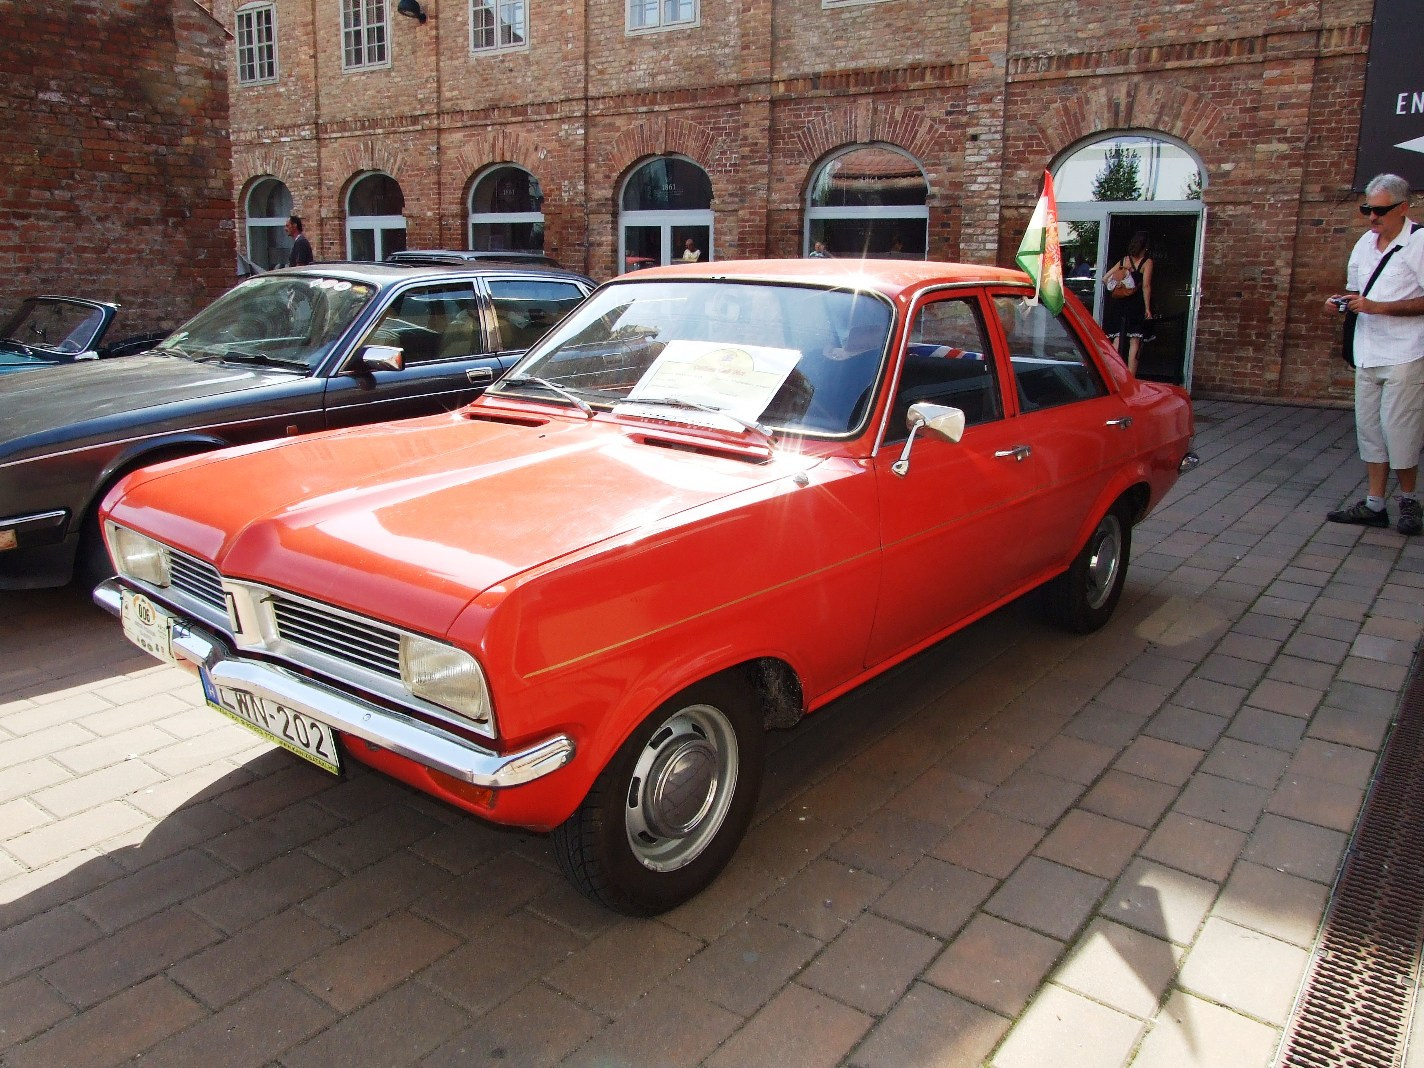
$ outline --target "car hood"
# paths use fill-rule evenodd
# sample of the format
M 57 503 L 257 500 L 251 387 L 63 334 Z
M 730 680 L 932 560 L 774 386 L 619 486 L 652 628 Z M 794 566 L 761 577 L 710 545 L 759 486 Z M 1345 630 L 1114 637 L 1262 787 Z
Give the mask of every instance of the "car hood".
M 289 439 L 160 465 L 132 476 L 108 502 L 114 517 L 215 562 L 226 576 L 252 579 L 423 631 L 443 633 L 476 595 L 528 571 L 601 542 L 658 528 L 672 516 L 810 469 L 815 457 L 774 453 L 758 461 L 736 457 L 712 441 L 705 451 L 622 423 L 561 418 L 532 425 L 483 419 L 473 411 Z
M 32 438 L 26 445 L 42 445 L 82 436 L 81 427 L 147 409 L 251 389 L 276 380 L 291 380 L 291 371 L 208 362 L 202 363 L 179 357 L 145 353 L 110 361 L 91 361 L 49 366 L 46 375 L 0 375 L 0 410 L 4 411 L 3 442 L 10 444 Z

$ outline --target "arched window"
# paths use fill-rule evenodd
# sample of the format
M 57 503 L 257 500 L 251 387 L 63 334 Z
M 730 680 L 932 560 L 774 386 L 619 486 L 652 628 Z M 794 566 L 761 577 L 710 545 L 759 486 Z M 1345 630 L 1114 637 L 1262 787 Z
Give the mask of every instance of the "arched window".
M 471 191 L 469 205 L 469 248 L 478 251 L 505 251 L 542 252 L 544 248 L 543 194 L 538 178 L 522 168 L 506 164 L 490 170 L 476 181 Z
M 808 189 L 803 252 L 809 254 L 820 241 L 831 256 L 925 259 L 927 249 L 928 227 L 928 185 L 918 161 L 892 146 L 851 146 L 829 157 L 814 174 Z
M 245 200 L 247 258 L 257 267 L 266 270 L 286 265 L 292 240 L 285 235 L 284 224 L 292 213 L 292 198 L 286 185 L 276 178 L 265 177 L 252 184 Z
M 1153 341 L 1142 344 L 1138 370 L 1139 377 L 1190 384 L 1203 230 L 1203 198 L 1207 175 L 1200 159 L 1189 146 L 1156 132 L 1114 132 L 1101 134 L 1071 147 L 1049 168 L 1054 176 L 1066 286 L 1111 327 L 1117 320 L 1105 305 L 1101 279 L 1106 269 L 1124 256 L 1135 234 L 1141 233 L 1147 241 L 1152 267 Z
M 620 201 L 620 257 L 625 271 L 675 262 L 705 262 L 713 259 L 713 235 L 712 186 L 706 171 L 689 159 L 676 156 L 664 156 L 647 161 L 632 172 L 625 182 Z
M 352 187 L 347 199 L 347 247 L 349 260 L 381 261 L 394 252 L 406 249 L 406 222 L 404 216 L 404 196 L 398 183 L 388 175 L 377 172 L 361 177 Z

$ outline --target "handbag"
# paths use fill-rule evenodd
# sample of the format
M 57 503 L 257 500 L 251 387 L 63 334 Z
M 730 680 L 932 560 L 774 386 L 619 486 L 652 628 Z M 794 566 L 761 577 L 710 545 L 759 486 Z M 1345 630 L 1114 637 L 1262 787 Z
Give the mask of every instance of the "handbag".
M 1136 291 L 1136 283 L 1132 271 L 1126 267 L 1124 261 L 1119 261 L 1104 275 L 1104 287 L 1110 297 L 1120 299 L 1132 297 Z
M 1356 366 L 1354 356 L 1354 335 L 1359 313 L 1347 310 L 1344 314 L 1344 331 L 1342 339 L 1341 357 L 1352 368 Z M 1402 245 L 1396 244 L 1386 251 L 1365 285 L 1360 295 L 1366 296 L 1392 256 Z M 1424 224 L 1413 223 L 1409 232 L 1412 234 L 1421 228 Z

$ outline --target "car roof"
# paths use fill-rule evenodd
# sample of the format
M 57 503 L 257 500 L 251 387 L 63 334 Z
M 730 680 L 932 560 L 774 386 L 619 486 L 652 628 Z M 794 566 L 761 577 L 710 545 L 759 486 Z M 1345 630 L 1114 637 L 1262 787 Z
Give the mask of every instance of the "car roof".
M 888 296 L 934 284 L 1005 283 L 1032 284 L 1032 279 L 1022 271 L 971 264 L 934 261 L 862 258 L 805 258 L 801 259 L 724 260 L 690 264 L 677 264 L 646 269 L 620 276 L 615 281 L 643 282 L 655 280 L 709 279 L 831 285 L 878 291 Z
M 267 277 L 275 274 L 317 277 L 334 277 L 384 286 L 413 279 L 492 275 L 510 273 L 545 275 L 552 278 L 576 280 L 591 284 L 591 279 L 567 269 L 538 264 L 491 261 L 473 261 L 449 264 L 435 264 L 353 261 L 325 261 L 301 267 L 280 268 L 254 277 Z

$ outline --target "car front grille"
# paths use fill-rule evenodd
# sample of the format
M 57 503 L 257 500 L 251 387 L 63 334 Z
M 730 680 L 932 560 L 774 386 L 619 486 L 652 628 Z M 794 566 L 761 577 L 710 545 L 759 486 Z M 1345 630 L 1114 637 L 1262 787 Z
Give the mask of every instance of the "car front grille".
M 174 588 L 226 615 L 227 608 L 219 574 L 212 565 L 178 550 L 170 550 L 170 584 Z
M 306 600 L 297 600 L 278 593 L 270 601 L 279 636 L 282 640 L 317 653 L 359 666 L 396 680 L 400 679 L 399 653 L 400 639 L 398 632 L 381 627 L 368 620 L 354 618 Z

